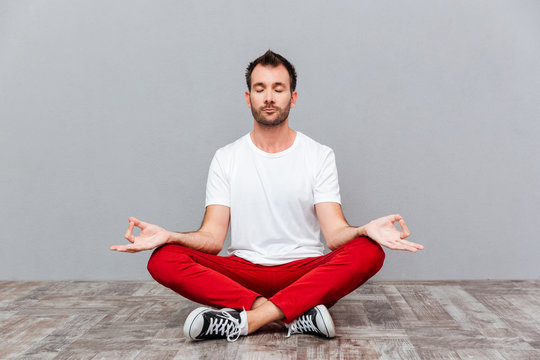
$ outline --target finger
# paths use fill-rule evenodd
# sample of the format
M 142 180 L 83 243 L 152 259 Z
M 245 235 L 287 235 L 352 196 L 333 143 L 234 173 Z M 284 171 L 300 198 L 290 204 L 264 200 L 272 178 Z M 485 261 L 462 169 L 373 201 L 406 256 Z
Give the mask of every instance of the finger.
M 130 221 L 128 228 L 124 237 L 129 241 L 132 243 L 134 242 L 134 238 L 132 234 L 133 232 L 134 226 L 134 222 L 132 222 Z
M 142 229 L 143 228 L 145 228 L 148 224 L 149 223 L 144 222 L 133 217 L 131 217 L 130 216 L 129 221 L 134 223 L 134 225 Z
M 119 245 L 111 246 L 110 249 L 115 251 L 122 252 L 129 252 L 131 253 L 140 251 L 140 249 L 138 249 L 137 245 L 133 244 L 128 244 L 130 245 Z
M 413 251 L 413 248 L 405 244 L 400 240 L 393 240 L 389 241 L 378 241 L 379 243 L 380 244 L 393 250 L 408 250 Z
M 397 221 L 403 220 L 403 217 L 401 215 L 397 214 L 392 214 L 387 216 L 389 220 L 393 223 Z
M 399 224 L 402 230 L 400 234 L 401 239 L 403 239 L 409 236 L 410 236 L 410 232 L 404 220 L 402 219 L 399 220 Z
M 390 249 L 397 250 L 408 251 L 412 252 L 416 252 L 419 250 L 416 248 L 411 246 L 403 245 L 395 245 Z
M 410 245 L 406 244 L 402 241 L 397 242 L 393 243 L 393 249 L 396 250 L 402 250 L 406 251 L 417 252 L 418 250 L 417 248 Z
M 396 239 L 392 240 L 376 241 L 380 244 L 393 250 L 401 250 L 413 252 L 417 252 L 420 248 L 421 251 L 424 247 L 420 244 L 413 243 L 409 241 L 400 239 Z
M 405 240 L 401 240 L 401 242 L 407 245 L 421 250 L 424 249 L 424 246 L 420 244 L 412 242 Z
M 114 246 L 110 246 L 110 250 L 122 252 L 125 252 L 125 248 L 124 250 L 125 245 L 112 245 Z

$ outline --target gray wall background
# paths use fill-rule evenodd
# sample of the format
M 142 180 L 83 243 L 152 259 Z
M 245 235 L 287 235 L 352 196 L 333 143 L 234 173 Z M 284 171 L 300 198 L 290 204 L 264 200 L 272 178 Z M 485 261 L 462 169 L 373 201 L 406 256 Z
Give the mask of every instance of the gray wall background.
M 396 212 L 404 216 L 413 234 L 410 240 L 425 244 L 425 250 L 416 254 L 389 250 L 378 279 L 540 279 L 539 207 L 540 3 L 536 1 L 237 1 L 233 2 L 159 1 L 57 1 L 0 1 L 0 279 L 149 279 L 145 266 L 150 253 L 129 254 L 110 252 L 108 246 L 123 243 L 129 215 L 178 231 L 195 231 L 202 221 L 207 170 L 215 150 L 252 130 L 252 118 L 244 100 L 244 69 L 248 62 L 270 48 L 289 58 L 297 66 L 299 99 L 290 119 L 292 127 L 335 149 L 345 214 L 351 225 L 362 225 L 371 219 Z

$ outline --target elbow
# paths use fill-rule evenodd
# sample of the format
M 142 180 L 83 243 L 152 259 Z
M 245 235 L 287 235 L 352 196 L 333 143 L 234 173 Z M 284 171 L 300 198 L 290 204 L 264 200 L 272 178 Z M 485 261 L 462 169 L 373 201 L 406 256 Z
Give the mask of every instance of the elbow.
M 201 247 L 197 250 L 213 255 L 217 255 L 223 248 L 224 238 L 221 242 L 216 236 L 216 235 L 210 232 L 201 232 L 201 235 L 204 235 L 204 242 L 201 243 Z
M 222 249 L 222 247 L 217 246 L 213 248 L 209 253 L 213 255 L 218 255 L 219 253 Z
M 342 245 L 344 244 L 345 234 L 343 229 L 340 229 L 327 233 L 327 236 L 325 236 L 327 246 L 329 250 L 333 251 L 337 249 Z
M 329 250 L 332 251 L 333 251 L 338 248 L 338 247 L 335 242 L 331 239 L 327 239 L 326 242 L 326 244 Z
M 203 246 L 205 247 L 196 248 L 194 249 L 203 253 L 204 253 L 212 255 L 218 255 L 221 250 L 221 248 L 214 246 Z
M 213 255 L 218 255 L 221 250 L 222 250 L 224 241 L 219 241 L 214 238 L 216 237 L 213 237 L 211 247 L 210 245 L 209 253 Z

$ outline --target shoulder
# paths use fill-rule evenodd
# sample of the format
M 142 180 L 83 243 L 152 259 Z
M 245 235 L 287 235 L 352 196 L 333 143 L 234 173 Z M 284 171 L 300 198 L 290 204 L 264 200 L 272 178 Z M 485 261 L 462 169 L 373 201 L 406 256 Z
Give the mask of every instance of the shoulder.
M 228 159 L 232 157 L 239 152 L 245 151 L 248 145 L 247 140 L 249 133 L 244 135 L 235 141 L 224 146 L 215 151 L 215 157 L 222 159 Z
M 333 149 L 326 145 L 322 144 L 308 136 L 298 131 L 297 130 L 297 135 L 302 143 L 307 152 L 312 155 L 321 160 L 325 158 L 331 154 L 333 154 Z

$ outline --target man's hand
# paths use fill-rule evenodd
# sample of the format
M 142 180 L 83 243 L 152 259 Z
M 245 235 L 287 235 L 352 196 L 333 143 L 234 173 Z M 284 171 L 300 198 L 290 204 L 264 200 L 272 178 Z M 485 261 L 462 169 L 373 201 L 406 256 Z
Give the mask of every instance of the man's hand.
M 137 252 L 145 250 L 150 250 L 166 243 L 169 237 L 169 232 L 159 226 L 143 222 L 133 217 L 129 217 L 129 226 L 124 237 L 132 244 L 124 245 L 119 245 L 111 246 L 109 249 L 121 252 Z M 134 236 L 133 233 L 134 226 L 140 227 L 141 231 L 140 236 Z
M 372 221 L 364 226 L 363 229 L 366 235 L 378 243 L 393 250 L 403 250 L 415 252 L 420 249 L 424 249 L 423 245 L 411 242 L 403 239 L 408 237 L 410 233 L 403 219 L 399 214 L 382 217 Z M 398 221 L 403 231 L 401 233 L 393 224 Z

